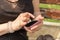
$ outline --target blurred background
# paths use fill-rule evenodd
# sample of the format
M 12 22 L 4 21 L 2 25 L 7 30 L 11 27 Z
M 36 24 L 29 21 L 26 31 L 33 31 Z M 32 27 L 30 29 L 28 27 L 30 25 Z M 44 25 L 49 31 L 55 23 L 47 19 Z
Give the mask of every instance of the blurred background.
M 43 23 L 43 25 L 44 26 L 40 27 L 39 31 L 37 31 L 33 33 L 31 33 L 27 32 L 28 37 L 29 35 L 29 40 L 36 40 L 39 35 L 44 35 L 48 34 L 52 35 L 55 39 L 59 38 L 56 36 L 59 36 L 60 37 L 59 33 L 60 35 L 60 0 L 40 0 L 40 5 L 39 5 L 42 16 L 44 16 L 45 17 Z

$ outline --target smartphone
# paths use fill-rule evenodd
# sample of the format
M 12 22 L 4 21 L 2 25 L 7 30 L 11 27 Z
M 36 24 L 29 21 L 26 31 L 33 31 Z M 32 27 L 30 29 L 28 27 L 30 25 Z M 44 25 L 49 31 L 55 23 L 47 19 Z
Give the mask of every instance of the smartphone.
M 26 27 L 30 27 L 31 26 L 37 22 L 37 20 L 34 20 L 30 22 L 25 25 Z

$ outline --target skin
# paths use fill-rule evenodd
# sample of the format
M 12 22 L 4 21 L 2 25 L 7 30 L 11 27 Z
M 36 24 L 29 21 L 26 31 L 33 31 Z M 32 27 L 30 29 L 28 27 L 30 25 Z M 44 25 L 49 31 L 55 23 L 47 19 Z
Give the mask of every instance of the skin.
M 24 28 L 25 30 L 29 32 L 34 32 L 34 30 L 35 30 L 39 27 L 41 27 L 43 23 L 43 19 L 44 19 L 41 15 L 38 5 L 39 5 L 39 0 L 32 0 L 32 3 L 34 7 L 34 15 L 30 14 L 32 13 L 26 12 L 21 14 L 13 21 L 12 22 L 12 27 L 13 31 L 16 31 L 22 28 L 23 26 Z M 8 29 L 7 25 L 8 26 L 7 24 L 9 23 L 3 23 L 5 24 L 0 24 L 0 35 L 5 35 L 3 34 L 9 33 Z M 28 24 L 26 23 L 29 22 L 30 18 L 30 17 L 35 18 L 33 19 L 39 21 L 31 27 L 29 28 L 28 28 L 25 26 L 24 25 Z M 13 2 L 17 2 L 19 0 L 7 0 Z M 23 20 L 23 18 L 24 18 L 24 19 Z
M 20 29 L 25 25 L 26 25 L 30 18 L 30 17 L 34 18 L 35 17 L 31 14 L 27 12 L 24 13 L 19 15 L 15 20 L 11 22 L 11 27 L 13 31 L 16 31 Z M 8 27 L 9 23 L 3 23 L 5 24 L 0 24 L 0 36 L 5 34 L 8 33 L 9 33 L 9 25 Z M 28 15 L 28 16 L 27 17 L 27 15 Z M 23 20 L 23 18 L 24 18 L 24 19 Z
M 37 26 L 43 25 L 42 24 L 42 22 L 44 18 L 41 16 L 39 5 L 39 3 L 40 5 L 39 0 L 32 0 L 32 2 L 34 9 L 34 16 L 36 17 L 35 20 L 38 20 L 39 23 L 39 20 L 42 20 L 41 23 L 40 23 L 36 25 L 34 26 L 36 27 L 31 28 L 32 31 L 37 28 L 39 27 Z M 15 2 L 19 0 L 10 0 L 12 3 L 14 1 Z M 28 31 L 27 29 L 29 28 L 23 27 Z M 30 31 L 29 30 L 29 32 L 30 32 Z M 40 24 L 40 25 L 39 25 L 39 24 Z
M 13 2 L 17 2 L 19 0 L 9 0 L 7 1 Z
M 28 28 L 24 26 L 25 29 L 30 32 L 34 32 L 36 29 L 36 31 L 40 29 L 37 28 L 40 28 L 42 26 L 44 17 L 41 16 L 39 5 L 40 4 L 40 0 L 32 0 L 32 2 L 34 9 L 34 13 L 35 19 L 33 19 L 39 21 L 34 25 L 33 25 L 29 28 Z
M 28 28 L 24 26 L 24 27 L 27 31 L 32 32 L 34 30 L 38 28 L 38 26 L 41 26 L 43 22 L 42 23 L 43 19 L 44 19 L 41 15 L 39 5 L 40 3 L 39 2 L 41 1 L 37 0 L 32 0 L 32 2 L 34 9 L 34 16 L 37 17 L 33 20 L 38 20 L 38 21 L 39 24 L 34 25 L 32 28 L 28 29 Z M 10 0 L 8 1 L 15 2 L 19 0 L 17 0 Z M 39 23 L 40 20 L 41 22 Z

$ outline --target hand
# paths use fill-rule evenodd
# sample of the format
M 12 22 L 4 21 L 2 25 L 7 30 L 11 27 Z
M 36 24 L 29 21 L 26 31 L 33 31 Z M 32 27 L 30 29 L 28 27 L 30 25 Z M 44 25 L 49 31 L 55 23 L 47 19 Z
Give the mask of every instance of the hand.
M 29 32 L 33 32 L 37 30 L 39 30 L 39 29 L 42 25 L 43 24 L 43 20 L 44 18 L 40 15 L 38 16 L 33 20 L 35 20 L 39 21 L 33 25 L 29 27 L 24 26 L 25 30 L 27 30 Z
M 26 23 L 27 25 L 27 23 L 30 19 L 30 17 L 34 18 L 34 17 L 31 13 L 25 12 L 26 13 L 22 13 L 16 18 L 17 19 L 13 21 L 13 28 L 14 30 L 18 30 L 24 26 Z

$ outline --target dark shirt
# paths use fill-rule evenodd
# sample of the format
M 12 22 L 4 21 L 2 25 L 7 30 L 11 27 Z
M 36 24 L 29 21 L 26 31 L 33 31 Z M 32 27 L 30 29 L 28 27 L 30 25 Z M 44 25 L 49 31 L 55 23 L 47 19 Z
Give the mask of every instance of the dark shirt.
M 28 12 L 33 13 L 33 11 L 32 0 L 19 0 L 17 3 L 17 7 L 14 9 L 12 8 L 11 3 L 7 2 L 9 1 L 4 0 L 0 0 L 0 24 L 6 23 L 6 22 L 15 20 L 20 13 L 24 12 Z M 10 34 L 11 33 L 7 34 L 6 34 L 2 36 L 0 36 L 0 40 L 29 40 L 27 38 L 26 31 L 24 29 L 20 29 L 20 30 Z
M 33 11 L 32 0 L 19 0 L 17 3 L 17 7 L 14 9 L 12 8 L 11 3 L 10 3 L 5 0 L 0 0 L 0 23 L 4 23 L 15 19 L 21 12 L 29 12 L 33 13 Z

